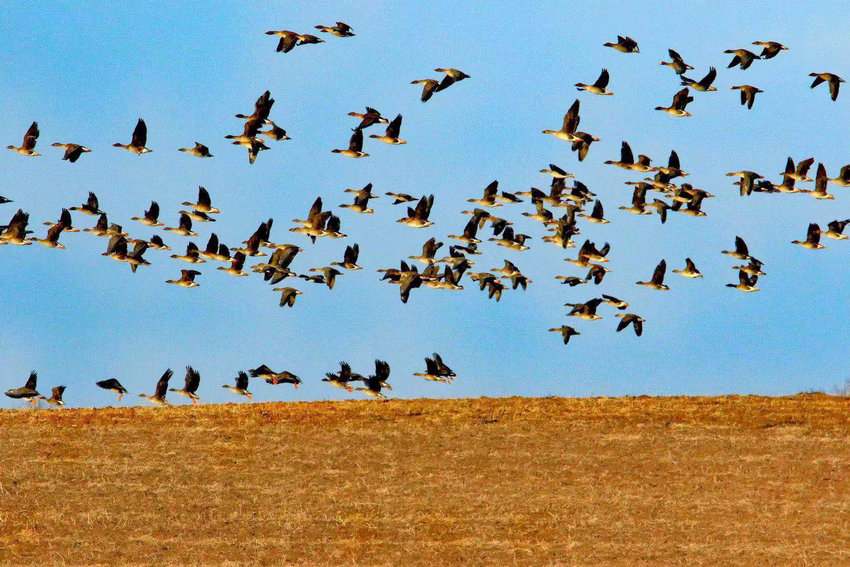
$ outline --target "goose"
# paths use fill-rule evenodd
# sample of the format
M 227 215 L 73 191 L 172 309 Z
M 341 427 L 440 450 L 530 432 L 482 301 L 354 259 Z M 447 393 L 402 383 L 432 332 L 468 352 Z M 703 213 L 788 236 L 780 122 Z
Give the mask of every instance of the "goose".
M 564 305 L 572 308 L 571 312 L 566 315 L 572 316 L 587 320 L 593 321 L 602 319 L 602 317 L 596 313 L 598 306 L 602 303 L 603 299 L 599 298 L 595 298 L 583 303 L 576 303 L 578 304 L 568 303 Z
M 548 169 L 546 168 L 540 170 L 540 173 L 545 173 L 557 179 L 561 179 L 574 178 L 573 174 L 567 172 L 563 169 L 555 164 L 550 163 Z
M 433 236 L 423 244 L 421 256 L 409 256 L 408 259 L 416 260 L 427 265 L 433 263 L 437 250 L 443 246 L 443 242 L 437 242 Z
M 580 335 L 581 333 L 577 331 L 572 327 L 567 325 L 563 325 L 555 328 L 551 328 L 547 331 L 560 333 L 563 339 L 563 344 L 567 345 L 569 342 L 571 337 L 574 336 Z
M 808 227 L 806 241 L 793 240 L 791 243 L 796 244 L 805 248 L 814 250 L 826 248 L 820 243 L 821 231 L 819 225 L 816 223 L 810 223 Z
M 280 307 L 288 306 L 289 308 L 293 307 L 297 296 L 302 294 L 302 292 L 294 288 L 290 287 L 284 287 L 280 288 L 273 288 L 273 291 L 281 291 L 281 296 L 279 304 Z
M 379 111 L 371 107 L 366 106 L 366 113 L 349 112 L 348 115 L 362 119 L 360 123 L 357 127 L 357 129 L 365 129 L 375 124 L 381 123 L 386 125 L 389 121 L 381 115 Z
M 688 173 L 682 170 L 679 156 L 675 150 L 671 150 L 670 157 L 669 155 L 667 166 L 658 166 L 655 168 L 657 171 L 656 178 L 659 180 L 663 179 L 667 181 L 674 178 L 688 176 Z
M 108 232 L 109 225 L 106 213 L 102 213 L 99 217 L 98 220 L 93 228 L 87 228 L 83 229 L 83 232 L 88 232 L 95 235 L 100 237 L 109 236 Z
M 663 283 L 666 270 L 666 261 L 662 259 L 656 267 L 651 278 L 648 282 L 637 281 L 636 284 L 645 286 L 655 290 L 669 290 L 669 287 Z
M 726 287 L 734 288 L 744 292 L 757 292 L 760 290 L 756 285 L 758 280 L 758 276 L 749 276 L 743 271 L 739 271 L 739 284 L 726 284 Z
M 698 91 L 704 92 L 717 91 L 715 87 L 711 86 L 717 75 L 716 68 L 710 67 L 709 71 L 701 80 L 697 81 L 690 79 L 683 75 L 681 77 L 681 85 L 692 88 Z
M 200 158 L 209 158 L 214 157 L 210 152 L 207 146 L 196 141 L 194 143 L 194 147 L 190 148 L 179 148 L 178 151 L 187 153 L 192 156 Z
M 815 77 L 810 88 L 814 88 L 823 82 L 827 82 L 829 86 L 830 97 L 834 102 L 837 98 L 839 93 L 840 83 L 845 82 L 845 81 L 837 75 L 830 73 L 810 73 L 809 76 Z
M 636 186 L 633 192 L 631 207 L 620 206 L 619 209 L 637 215 L 651 215 L 652 211 L 646 209 L 646 202 L 645 198 L 647 189 L 644 187 Z
M 373 214 L 374 210 L 368 207 L 368 203 L 370 199 L 376 198 L 376 196 L 369 194 L 371 195 L 355 196 L 354 204 L 340 204 L 339 208 L 346 208 L 357 213 L 366 214 Z
M 601 250 L 597 250 L 594 243 L 587 239 L 579 250 L 577 259 L 572 259 L 568 258 L 564 260 L 579 266 L 577 267 L 590 267 L 594 265 L 591 261 L 607 262 L 610 260 L 606 257 L 610 249 L 610 244 L 606 243 Z
M 192 231 L 192 220 L 188 214 L 184 212 L 181 212 L 178 227 L 166 227 L 162 230 L 170 231 L 183 236 L 192 237 L 198 236 L 198 234 Z
M 283 383 L 292 384 L 297 390 L 302 381 L 299 377 L 287 371 L 277 372 L 273 371 L 267 366 L 263 364 L 257 368 L 248 371 L 252 377 L 265 379 L 266 382 L 273 385 L 277 385 Z
M 75 163 L 83 153 L 90 153 L 91 149 L 79 144 L 71 143 L 60 143 L 56 142 L 51 144 L 51 146 L 64 148 L 65 152 L 62 158 L 63 161 L 68 161 L 71 163 Z
M 751 194 L 756 180 L 763 179 L 763 176 L 755 172 L 744 170 L 745 171 L 731 172 L 725 175 L 730 176 L 741 178 L 740 187 L 740 192 L 741 196 L 747 196 Z
M 656 106 L 654 110 L 663 111 L 673 116 L 680 117 L 687 117 L 692 115 L 685 110 L 686 106 L 693 101 L 693 97 L 689 95 L 689 89 L 686 87 L 675 93 L 671 106 L 667 107 Z
M 177 212 L 182 215 L 186 215 L 194 221 L 199 222 L 217 222 L 217 220 L 210 216 L 205 213 L 191 209 L 189 210 L 181 210 Z
M 58 242 L 59 237 L 65 228 L 65 224 L 61 221 L 55 224 L 49 229 L 45 238 L 44 239 L 32 238 L 31 240 L 50 248 L 65 249 L 65 246 Z
M 694 263 L 689 257 L 685 259 L 686 264 L 685 268 L 682 270 L 673 269 L 672 272 L 688 278 L 698 278 L 703 277 L 700 271 L 696 267 Z
M 762 59 L 770 59 L 776 56 L 780 51 L 790 49 L 779 42 L 771 41 L 755 41 L 751 44 L 763 47 L 763 49 L 759 57 Z
M 757 93 L 763 93 L 764 91 L 751 85 L 739 85 L 730 87 L 733 90 L 740 90 L 740 95 L 741 105 L 746 105 L 748 109 L 752 109 L 755 99 Z
M 625 53 L 640 53 L 637 42 L 633 39 L 627 36 L 624 37 L 617 35 L 617 43 L 606 42 L 602 46 L 610 47 L 618 51 Z
M 425 228 L 433 225 L 432 221 L 428 220 L 434 200 L 434 195 L 423 196 L 419 201 L 415 208 L 408 207 L 407 216 L 400 219 L 397 222 L 401 223 L 414 228 Z
M 217 270 L 221 270 L 230 275 L 239 277 L 242 276 L 248 276 L 249 274 L 243 271 L 242 272 L 245 262 L 246 256 L 241 252 L 237 252 L 232 258 L 230 266 L 221 266 L 217 267 Z
M 188 397 L 194 405 L 198 405 L 198 401 L 199 397 L 196 392 L 200 382 L 200 373 L 196 371 L 193 367 L 187 365 L 186 370 L 184 387 L 181 389 L 170 388 L 169 391 Z
M 123 395 L 128 392 L 118 380 L 114 378 L 110 378 L 108 379 L 96 382 L 96 385 L 101 388 L 119 394 L 118 401 L 121 401 Z
M 846 165 L 841 168 L 838 178 L 828 178 L 827 181 L 831 182 L 837 185 L 844 187 L 850 187 L 850 165 Z
M 363 142 L 363 131 L 356 128 L 350 139 L 349 144 L 349 148 L 344 150 L 336 149 L 332 150 L 332 153 L 338 153 L 348 157 L 357 158 L 368 157 L 370 154 L 362 152 Z
M 324 33 L 329 33 L 338 37 L 353 37 L 355 35 L 351 27 L 343 22 L 336 22 L 336 26 L 328 26 L 316 25 L 314 27 Z
M 335 387 L 347 390 L 349 392 L 353 392 L 353 387 L 351 386 L 351 382 L 358 381 L 365 381 L 365 377 L 357 373 L 352 373 L 350 365 L 346 362 L 342 361 L 340 363 L 340 370 L 336 373 L 326 373 L 322 381 L 326 382 Z
M 276 35 L 280 37 L 279 43 L 276 48 L 276 52 L 289 53 L 298 43 L 299 37 L 297 33 L 289 30 L 281 30 L 279 31 L 267 31 L 265 35 Z
M 71 206 L 69 210 L 78 212 L 89 215 L 102 215 L 105 213 L 99 209 L 99 202 L 97 197 L 94 192 L 89 192 L 87 201 L 79 207 Z
M 402 303 L 407 303 L 411 290 L 422 286 L 423 281 L 420 275 L 414 272 L 410 272 L 402 275 L 399 280 L 400 288 L 400 296 Z
M 225 135 L 225 139 L 232 140 L 233 145 L 240 145 L 251 150 L 254 143 L 257 142 L 257 137 L 260 128 L 264 122 L 264 120 L 260 118 L 253 118 L 246 120 L 243 126 L 243 132 L 237 135 L 231 134 Z M 238 114 L 237 117 L 245 115 Z M 255 116 L 256 114 L 260 111 L 255 111 Z M 264 144 L 265 149 L 269 149 Z
M 417 80 L 411 81 L 411 84 L 422 84 L 423 88 L 421 96 L 421 102 L 427 102 L 439 88 L 440 84 L 439 81 L 432 79 L 423 79 L 421 80 Z
M 65 405 L 65 403 L 62 397 L 65 390 L 67 386 L 62 385 L 52 388 L 52 393 L 50 398 L 46 398 L 42 396 L 38 396 L 38 399 L 44 401 L 50 405 L 56 405 L 61 407 Z
M 810 192 L 810 195 L 815 198 L 822 200 L 831 200 L 835 198 L 834 195 L 827 193 L 827 183 L 828 181 L 825 166 L 819 162 L 815 179 L 815 189 Z
M 621 320 L 617 327 L 617 333 L 627 328 L 631 324 L 636 334 L 639 338 L 642 335 L 644 319 L 637 315 L 629 313 L 630 314 L 617 314 L 614 316 L 621 318 Z
M 163 241 L 159 235 L 153 235 L 149 243 L 149 247 L 160 250 L 164 250 L 168 251 L 171 250 Z
M 693 69 L 693 67 L 685 63 L 681 55 L 672 49 L 668 49 L 668 53 L 672 61 L 670 62 L 660 62 L 660 65 L 664 65 L 669 67 L 675 71 L 678 75 L 682 75 L 685 71 Z
M 496 242 L 498 246 L 503 246 L 516 251 L 522 251 L 527 250 L 530 248 L 525 245 L 525 241 L 532 238 L 528 235 L 524 234 L 514 234 L 514 231 L 512 227 L 505 227 L 500 238 L 489 238 L 488 241 Z
M 735 247 L 734 251 L 723 250 L 721 253 L 725 254 L 737 259 L 744 260 L 748 260 L 752 258 L 749 254 L 748 247 L 746 243 L 740 236 L 736 236 L 735 241 Z
M 183 255 L 174 254 L 170 257 L 176 259 L 189 263 L 206 263 L 205 259 L 200 257 L 200 251 L 197 245 L 193 242 L 187 243 L 186 253 Z
M 848 236 L 843 234 L 845 228 L 850 222 L 850 218 L 842 221 L 836 220 L 832 221 L 828 223 L 828 232 L 822 233 L 822 235 L 833 239 L 840 240 L 845 240 L 849 238 Z
M 173 374 L 172 369 L 167 369 L 158 381 L 156 387 L 154 395 L 150 396 L 145 394 L 139 394 L 139 397 L 146 399 L 152 403 L 159 406 L 170 406 L 171 404 L 165 399 L 168 391 L 168 383 Z
M 344 273 L 331 267 L 323 267 L 321 268 L 310 268 L 308 271 L 321 274 L 315 277 L 303 276 L 298 276 L 313 282 L 326 284 L 331 291 L 335 284 L 336 277 L 341 275 Z
M 751 65 L 753 61 L 760 58 L 750 51 L 745 49 L 733 49 L 725 50 L 724 53 L 733 54 L 734 56 L 726 68 L 731 68 L 739 64 L 741 70 L 746 70 Z
M 36 142 L 40 134 L 37 122 L 33 122 L 25 134 L 23 140 L 22 144 L 19 148 L 13 145 L 8 145 L 7 148 L 15 151 L 19 154 L 25 156 L 40 156 L 41 154 L 35 151 Z
M 324 40 L 310 34 L 300 34 L 297 36 L 299 41 L 298 45 L 304 45 L 324 43 Z
M 268 120 L 265 121 L 271 124 L 269 130 L 263 131 L 258 131 L 257 134 L 265 136 L 272 140 L 279 141 L 291 140 L 291 137 L 289 137 L 284 129 L 275 124 Z
M 233 116 L 251 122 L 258 121 L 258 126 L 261 124 L 268 123 L 268 118 L 271 109 L 275 102 L 271 97 L 270 91 L 267 90 L 259 96 L 255 102 L 253 115 L 247 116 L 241 113 Z M 294 33 L 285 31 L 283 32 L 265 32 L 270 35 L 277 35 Z
M 605 276 L 610 270 L 601 265 L 591 264 L 588 273 L 585 278 L 586 281 L 593 281 L 594 284 L 597 285 L 601 284 Z
M 484 188 L 483 198 L 477 199 L 467 199 L 467 202 L 474 203 L 486 207 L 495 207 L 502 206 L 502 203 L 496 201 L 496 197 L 498 189 L 499 180 L 495 180 Z
M 332 262 L 331 266 L 339 266 L 349 270 L 360 270 L 363 268 L 359 266 L 358 267 L 357 262 L 359 255 L 359 246 L 356 242 L 353 246 L 347 246 L 344 255 L 343 262 Z
M 477 232 L 480 226 L 479 222 L 487 220 L 484 218 L 478 217 L 475 215 L 467 222 L 461 235 L 450 234 L 448 237 L 467 244 L 475 245 L 481 242 L 481 240 L 477 238 Z M 410 258 L 414 260 L 419 258 Z
M 344 192 L 349 193 L 353 193 L 355 197 L 361 199 L 368 198 L 368 200 L 379 198 L 379 196 L 372 193 L 373 183 L 369 183 L 362 188 L 357 190 L 349 188 L 345 189 Z M 412 197 L 411 200 L 415 200 Z
M 180 286 L 189 288 L 194 287 L 201 285 L 194 281 L 195 277 L 202 274 L 201 272 L 194 270 L 187 270 L 183 269 L 181 272 L 181 278 L 178 280 L 166 280 L 166 283 L 175 284 Z
M 9 222 L 5 227 L 0 227 L 4 229 L 0 234 L 0 245 L 10 244 L 19 245 L 31 245 L 32 241 L 27 238 L 27 227 L 29 220 L 29 213 L 25 213 L 22 209 L 18 209 Z
M 593 84 L 576 83 L 575 85 L 579 91 L 583 90 L 592 94 L 601 95 L 613 95 L 614 93 L 608 90 L 607 86 L 609 82 L 609 75 L 608 70 L 603 68 L 600 75 Z
M 398 114 L 388 125 L 384 135 L 382 136 L 375 134 L 370 135 L 370 138 L 373 138 L 385 143 L 393 145 L 402 145 L 408 143 L 404 140 L 401 140 L 399 137 L 402 120 L 402 115 Z
M 458 82 L 467 78 L 471 76 L 455 68 L 437 68 L 433 71 L 444 73 L 455 82 Z
M 591 214 L 589 215 L 582 213 L 577 214 L 577 216 L 587 219 L 590 222 L 600 224 L 607 224 L 611 222 L 604 218 L 604 210 L 601 201 L 597 199 L 594 204 Z
M 64 225 L 63 231 L 68 232 L 79 232 L 78 229 L 73 227 L 70 213 L 68 209 L 63 208 L 60 214 L 59 222 L 55 223 L 46 221 L 42 224 L 52 227 L 60 223 Z
M 561 275 L 555 277 L 555 279 L 560 280 L 562 285 L 569 285 L 570 287 L 574 287 L 578 285 L 585 284 L 587 283 L 587 280 L 583 279 L 573 276 L 559 276 Z
M 238 395 L 242 395 L 249 399 L 252 399 L 252 395 L 248 390 L 249 382 L 249 378 L 247 373 L 243 371 L 239 371 L 236 378 L 235 387 L 228 384 L 222 385 L 222 387 Z
M 40 396 L 39 392 L 36 390 L 37 384 L 37 372 L 32 370 L 25 385 L 20 388 L 11 389 L 5 392 L 6 396 L 13 399 L 29 399 L 32 406 L 35 407 Z
M 612 296 L 604 294 L 602 294 L 602 299 L 603 297 L 604 302 L 620 310 L 625 310 L 629 306 L 628 302 L 622 300 Z
M 113 146 L 135 153 L 140 156 L 143 154 L 153 152 L 149 148 L 145 147 L 147 140 L 147 128 L 143 119 L 139 118 L 136 126 L 133 132 L 131 142 L 128 146 L 120 143 L 114 143 Z
M 763 265 L 762 262 L 752 257 L 747 265 L 734 266 L 733 269 L 745 272 L 747 274 L 753 276 L 762 276 L 767 275 L 761 269 Z
M 636 162 L 632 151 L 629 144 L 624 140 L 621 145 L 621 157 L 619 161 L 608 160 L 603 163 L 610 165 L 614 165 L 623 169 L 644 172 L 654 171 L 655 169 L 650 166 L 651 160 L 650 158 L 644 155 L 640 155 L 638 161 Z
M 387 397 L 380 391 L 384 388 L 392 390 L 387 381 L 390 374 L 390 365 L 384 361 L 376 360 L 375 363 L 376 368 L 375 373 L 364 380 L 366 388 L 356 388 L 357 391 L 361 391 L 365 394 L 378 399 L 383 399 Z
M 187 201 L 182 203 L 182 205 L 192 207 L 196 212 L 215 214 L 220 213 L 220 209 L 211 206 L 211 198 L 208 191 L 203 187 L 199 185 L 198 198 L 196 203 L 189 202 Z
M 14 201 L 5 197 L 1 196 L 0 197 L 0 204 L 4 204 L 9 203 Z
M 791 179 L 802 182 L 811 182 L 812 180 L 807 174 L 814 162 L 814 158 L 812 157 L 799 161 L 795 169 L 793 159 L 789 157 L 786 163 L 786 170 L 781 174 L 784 178 Z
M 402 193 L 398 193 L 386 192 L 385 195 L 389 196 L 394 198 L 396 200 L 391 204 L 395 205 L 407 202 L 410 202 L 418 200 L 413 195 Z
M 578 153 L 578 158 L 581 163 L 584 160 L 589 150 L 590 145 L 594 142 L 600 141 L 600 139 L 584 132 L 575 132 L 574 137 L 577 139 L 572 142 L 571 150 Z
M 160 210 L 158 203 L 156 201 L 152 201 L 149 209 L 145 211 L 143 217 L 131 217 L 131 220 L 133 220 L 152 227 L 156 227 L 163 226 L 163 223 L 158 221 Z
M 436 381 L 446 383 L 451 383 L 456 374 L 445 364 L 438 353 L 432 353 L 433 358 L 425 357 L 426 368 L 426 372 L 418 372 L 412 375 L 422 377 L 430 381 Z
M 542 133 L 552 135 L 561 140 L 573 143 L 583 143 L 583 138 L 578 137 L 576 131 L 580 121 L 579 110 L 580 112 L 580 102 L 577 98 L 564 116 L 563 123 L 561 129 L 557 131 L 551 130 L 543 130 Z M 599 141 L 594 139 L 593 141 Z

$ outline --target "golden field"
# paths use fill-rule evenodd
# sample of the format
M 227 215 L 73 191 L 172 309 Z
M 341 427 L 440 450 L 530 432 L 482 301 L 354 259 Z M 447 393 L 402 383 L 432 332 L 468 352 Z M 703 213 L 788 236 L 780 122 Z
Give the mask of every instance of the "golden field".
M 127 408 L 0 411 L 0 564 L 202 564 L 553 565 L 850 565 L 850 398 L 812 394 L 789 397 L 402 400 Z

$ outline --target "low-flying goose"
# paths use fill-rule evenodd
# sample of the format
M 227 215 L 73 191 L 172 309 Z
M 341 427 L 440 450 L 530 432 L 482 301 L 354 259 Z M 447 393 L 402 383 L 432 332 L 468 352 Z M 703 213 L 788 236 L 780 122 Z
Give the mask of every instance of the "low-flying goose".
M 123 395 L 127 393 L 127 391 L 116 378 L 110 378 L 108 379 L 96 382 L 96 385 L 101 388 L 119 394 L 118 401 L 121 401 Z
M 168 388 L 168 383 L 173 374 L 172 369 L 167 369 L 158 381 L 156 387 L 154 395 L 150 396 L 146 394 L 140 394 L 138 395 L 156 405 L 163 406 L 167 406 L 171 405 L 166 399 Z
M 73 143 L 61 143 L 55 142 L 50 145 L 54 147 L 62 147 L 65 151 L 62 160 L 72 163 L 76 162 L 83 153 L 91 153 L 90 149 L 82 145 Z
M 746 105 L 748 109 L 752 108 L 755 100 L 756 94 L 764 92 L 760 89 L 751 85 L 739 85 L 730 87 L 733 90 L 740 90 L 740 95 L 741 105 Z
M 350 139 L 348 149 L 340 150 L 342 149 L 336 149 L 332 150 L 332 153 L 338 153 L 347 157 L 358 158 L 367 157 L 370 155 L 362 151 L 363 145 L 363 131 L 356 128 Z
M 600 75 L 593 84 L 576 83 L 577 90 L 583 90 L 592 94 L 601 95 L 613 95 L 614 93 L 608 90 L 607 86 L 609 82 L 609 75 L 608 70 L 603 68 Z
M 717 89 L 711 85 L 716 78 L 717 74 L 715 67 L 710 67 L 709 71 L 703 78 L 697 81 L 690 79 L 683 75 L 681 77 L 681 85 L 692 88 L 695 90 L 703 92 L 716 91 Z
M 839 92 L 840 84 L 846 81 L 837 75 L 830 73 L 810 73 L 808 76 L 815 77 L 810 87 L 813 88 L 824 82 L 828 82 L 829 88 L 830 96 L 833 101 L 837 99 Z
M 760 58 L 750 51 L 745 49 L 733 49 L 725 50 L 724 53 L 733 54 L 734 56 L 726 68 L 731 68 L 739 64 L 741 70 L 746 70 L 751 64 L 755 60 Z
M 694 69 L 693 67 L 685 63 L 681 55 L 672 49 L 668 49 L 668 53 L 672 61 L 670 62 L 660 62 L 660 65 L 664 65 L 669 67 L 675 71 L 679 75 L 681 75 L 688 70 Z
M 23 140 L 22 144 L 19 148 L 13 145 L 8 145 L 7 148 L 16 151 L 18 154 L 26 156 L 40 156 L 41 154 L 35 151 L 36 141 L 40 134 L 37 122 L 33 122 L 25 134 Z
M 382 142 L 393 145 L 402 145 L 407 143 L 406 141 L 399 138 L 402 121 L 402 115 L 398 114 L 388 125 L 384 135 L 382 136 L 375 134 L 371 134 L 369 138 L 374 138 Z
M 577 331 L 572 327 L 567 325 L 562 325 L 561 327 L 553 328 L 548 329 L 551 332 L 556 332 L 562 335 L 563 341 L 565 345 L 569 343 L 570 338 L 573 336 L 580 335 L 581 333 Z
M 194 270 L 187 270 L 183 269 L 181 272 L 181 278 L 178 280 L 166 280 L 166 283 L 174 284 L 178 285 L 182 287 L 197 287 L 201 285 L 194 281 L 195 277 L 202 274 L 201 272 Z
M 751 44 L 763 47 L 761 54 L 759 55 L 761 59 L 770 59 L 776 56 L 780 51 L 790 49 L 779 42 L 771 41 L 755 41 Z
M 25 385 L 20 388 L 11 389 L 5 392 L 6 396 L 13 399 L 29 399 L 32 406 L 36 406 L 37 400 L 40 396 L 39 392 L 36 390 L 37 384 L 37 372 L 32 370 Z
M 179 148 L 178 151 L 184 152 L 196 157 L 203 158 L 209 158 L 214 157 L 210 152 L 207 146 L 196 141 L 193 148 Z
M 670 107 L 655 107 L 655 110 L 663 111 L 673 116 L 680 117 L 687 117 L 692 115 L 685 110 L 686 106 L 693 101 L 693 97 L 689 95 L 689 91 L 687 86 L 676 93 Z
M 228 384 L 222 385 L 222 387 L 238 395 L 242 395 L 249 399 L 252 399 L 252 394 L 248 391 L 249 381 L 249 377 L 247 373 L 239 370 L 234 387 Z
M 757 286 L 758 276 L 748 276 L 746 272 L 742 271 L 739 271 L 739 284 L 726 284 L 726 287 L 734 288 L 744 292 L 757 292 L 760 290 Z
M 387 397 L 380 391 L 384 388 L 392 390 L 387 381 L 390 374 L 390 365 L 384 361 L 376 360 L 375 363 L 376 367 L 375 374 L 369 376 L 364 381 L 366 388 L 356 388 L 357 391 L 361 391 L 365 394 L 378 399 L 382 399 Z
M 170 388 L 169 391 L 180 394 L 189 398 L 194 405 L 197 405 L 199 397 L 196 393 L 200 382 L 200 373 L 191 366 L 187 366 L 186 370 L 184 387 L 181 389 Z
M 280 307 L 288 306 L 289 308 L 293 307 L 297 296 L 302 294 L 302 292 L 294 288 L 290 287 L 285 287 L 281 288 L 273 288 L 273 291 L 281 291 L 281 296 L 279 304 Z
M 44 401 L 50 405 L 55 405 L 61 407 L 65 405 L 63 398 L 63 394 L 66 388 L 63 384 L 52 388 L 51 395 L 50 399 L 39 395 L 37 399 Z
M 315 25 L 314 27 L 324 33 L 329 33 L 335 36 L 344 38 L 345 37 L 353 37 L 355 34 L 350 26 L 343 22 L 336 22 L 336 25 L 332 26 Z
M 358 381 L 365 381 L 365 377 L 357 373 L 353 373 L 350 366 L 347 362 L 341 361 L 340 364 L 340 370 L 336 373 L 326 373 L 322 381 L 326 382 L 335 387 L 347 390 L 349 392 L 353 392 L 353 387 L 351 386 L 351 382 Z
M 426 368 L 425 372 L 416 372 L 412 375 L 422 377 L 429 381 L 435 381 L 445 383 L 451 383 L 453 378 L 455 377 L 455 373 L 442 362 L 440 355 L 434 352 L 433 358 L 425 357 Z
M 118 147 L 137 154 L 140 155 L 151 152 L 149 148 L 145 147 L 147 140 L 147 128 L 143 119 L 139 118 L 139 119 L 133 133 L 130 145 L 126 145 L 119 143 L 114 143 L 113 146 Z
M 603 45 L 624 53 L 640 53 L 637 42 L 633 39 L 627 36 L 624 37 L 617 35 L 617 43 L 606 42 Z
M 820 244 L 821 231 L 819 225 L 816 223 L 810 223 L 808 227 L 806 241 L 793 240 L 791 243 L 796 244 L 805 248 L 814 250 L 819 249 L 823 249 L 824 245 Z
M 696 278 L 703 277 L 699 270 L 696 267 L 694 263 L 689 257 L 685 259 L 686 264 L 685 268 L 682 270 L 675 269 L 671 271 L 684 277 L 692 278 Z
M 292 384 L 297 390 L 302 381 L 299 377 L 287 371 L 278 372 L 272 371 L 267 365 L 262 365 L 254 369 L 248 370 L 251 376 L 265 379 L 267 383 L 274 385 L 283 384 Z
M 651 278 L 648 282 L 639 281 L 635 284 L 645 286 L 655 290 L 669 290 L 669 287 L 663 283 L 666 270 L 666 261 L 662 259 L 656 267 Z
M 619 332 L 627 328 L 631 324 L 636 334 L 639 338 L 642 335 L 644 319 L 637 315 L 629 313 L 630 314 L 616 314 L 615 317 L 622 318 L 616 329 Z

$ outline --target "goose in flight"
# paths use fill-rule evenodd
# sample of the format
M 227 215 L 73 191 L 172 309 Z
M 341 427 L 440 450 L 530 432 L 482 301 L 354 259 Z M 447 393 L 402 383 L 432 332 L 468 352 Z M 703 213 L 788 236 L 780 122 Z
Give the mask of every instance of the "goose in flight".
M 699 270 L 696 267 L 694 263 L 690 258 L 685 258 L 686 265 L 683 270 L 674 269 L 672 272 L 688 278 L 698 278 L 703 277 Z
M 576 83 L 577 90 L 583 90 L 592 94 L 601 95 L 611 95 L 615 94 L 606 88 L 609 82 L 609 73 L 607 69 L 603 68 L 600 75 L 593 84 Z
M 571 337 L 574 336 L 580 335 L 581 333 L 577 331 L 572 327 L 567 325 L 562 325 L 561 327 L 551 328 L 548 330 L 551 332 L 556 332 L 562 335 L 563 341 L 565 345 L 569 343 Z
M 687 86 L 676 93 L 670 107 L 655 107 L 655 110 L 662 111 L 676 117 L 687 117 L 692 115 L 685 110 L 686 106 L 693 101 L 693 97 L 689 95 L 689 91 Z
M 734 56 L 726 68 L 731 68 L 737 65 L 740 66 L 740 70 L 745 70 L 750 67 L 753 61 L 760 58 L 750 51 L 745 49 L 730 49 L 723 52 Z
M 731 90 L 740 90 L 740 95 L 741 105 L 746 105 L 748 109 L 752 108 L 755 100 L 756 94 L 765 92 L 760 89 L 751 85 L 739 85 L 730 87 Z
M 363 146 L 363 131 L 356 128 L 350 139 L 348 149 L 336 149 L 332 150 L 332 153 L 337 153 L 348 157 L 357 158 L 368 157 L 370 154 L 362 152 Z
M 154 395 L 150 396 L 146 394 L 139 394 L 139 397 L 146 399 L 152 403 L 159 406 L 167 406 L 172 405 L 165 399 L 168 391 L 168 383 L 173 374 L 172 369 L 167 369 L 158 381 L 156 387 Z
M 71 163 L 75 163 L 83 153 L 91 153 L 90 149 L 82 145 L 73 143 L 61 143 L 55 142 L 50 145 L 54 147 L 62 147 L 65 151 L 62 160 L 67 161 Z
M 622 318 L 616 330 L 619 332 L 627 328 L 631 324 L 633 327 L 635 333 L 639 338 L 642 334 L 643 330 L 643 323 L 645 320 L 641 317 L 637 315 L 629 313 L 630 314 L 616 314 L 615 317 Z
M 645 286 L 655 290 L 669 290 L 669 287 L 663 283 L 666 270 L 666 261 L 662 259 L 656 267 L 650 280 L 646 282 L 640 281 L 636 282 L 636 284 Z
M 247 373 L 243 371 L 239 371 L 237 376 L 235 385 L 224 384 L 222 387 L 238 395 L 244 396 L 249 399 L 252 399 L 252 394 L 248 391 L 249 383 L 249 377 Z
M 763 47 L 763 49 L 759 57 L 762 59 L 770 59 L 776 56 L 780 51 L 790 49 L 779 42 L 771 41 L 755 41 L 751 44 Z
M 25 134 L 23 140 L 22 144 L 19 148 L 13 145 L 8 145 L 7 148 L 13 150 L 19 154 L 25 156 L 40 156 L 41 154 L 35 151 L 36 142 L 40 134 L 37 122 L 33 122 Z
M 96 382 L 96 385 L 101 388 L 119 394 L 118 401 L 121 401 L 123 395 L 127 393 L 127 391 L 116 378 L 110 378 L 108 379 Z
M 739 283 L 735 284 L 731 283 L 726 285 L 726 287 L 734 288 L 744 292 L 757 292 L 760 290 L 757 286 L 758 276 L 754 275 L 750 276 L 745 272 L 741 270 L 739 273 Z
M 314 27 L 324 33 L 329 33 L 335 36 L 343 38 L 346 37 L 354 37 L 355 34 L 350 26 L 343 22 L 338 22 L 333 26 L 328 26 L 316 25 Z
M 202 274 L 201 272 L 194 270 L 187 270 L 183 269 L 181 272 L 181 278 L 178 280 L 166 280 L 166 283 L 173 284 L 188 288 L 193 287 L 197 287 L 201 285 L 194 281 L 195 277 Z
M 202 158 L 209 158 L 214 157 L 210 152 L 207 146 L 196 141 L 193 148 L 179 148 L 178 151 L 184 152 L 195 157 Z
M 198 405 L 198 401 L 199 397 L 196 393 L 200 382 L 200 373 L 196 371 L 193 367 L 187 365 L 186 370 L 184 387 L 181 389 L 170 388 L 169 391 L 180 394 L 189 398 L 194 405 Z
M 133 132 L 131 142 L 129 145 L 119 143 L 115 143 L 112 145 L 140 155 L 152 152 L 149 148 L 145 147 L 147 140 L 147 128 L 145 122 L 142 118 L 139 118 L 136 126 Z
M 637 42 L 633 39 L 627 36 L 619 36 L 618 34 L 616 43 L 607 42 L 603 44 L 603 46 L 610 47 L 618 51 L 625 53 L 640 53 Z
M 827 82 L 829 87 L 830 97 L 833 101 L 837 100 L 839 92 L 840 84 L 846 81 L 835 74 L 823 72 L 825 73 L 810 73 L 809 76 L 814 78 L 810 88 L 814 88 L 823 82 Z
M 805 248 L 813 250 L 826 248 L 820 243 L 821 231 L 819 225 L 816 223 L 810 223 L 807 230 L 807 235 L 805 241 L 794 240 L 790 243 L 796 244 Z
M 39 392 L 36 390 L 37 384 L 37 372 L 32 370 L 25 385 L 20 388 L 11 389 L 5 392 L 6 396 L 13 399 L 29 399 L 32 406 L 35 407 L 40 396 Z
M 688 70 L 694 69 L 693 67 L 685 63 L 685 62 L 679 53 L 672 49 L 668 49 L 668 53 L 672 61 L 670 62 L 660 62 L 660 65 L 664 65 L 669 67 L 675 71 L 679 75 L 681 75 Z
M 388 125 L 384 135 L 380 136 L 376 134 L 371 134 L 370 137 L 391 145 L 402 145 L 407 143 L 406 141 L 399 138 L 402 119 L 402 115 L 398 114 Z

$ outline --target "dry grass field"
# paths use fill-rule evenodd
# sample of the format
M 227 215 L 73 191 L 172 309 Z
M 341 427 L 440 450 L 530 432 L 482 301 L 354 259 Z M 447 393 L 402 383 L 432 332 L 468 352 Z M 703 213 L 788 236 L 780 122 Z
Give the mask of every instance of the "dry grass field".
M 786 397 L 408 400 L 204 406 L 199 407 L 0 411 L 0 564 L 192 564 L 215 565 L 257 564 L 502 565 L 850 565 L 850 398 L 819 395 Z

